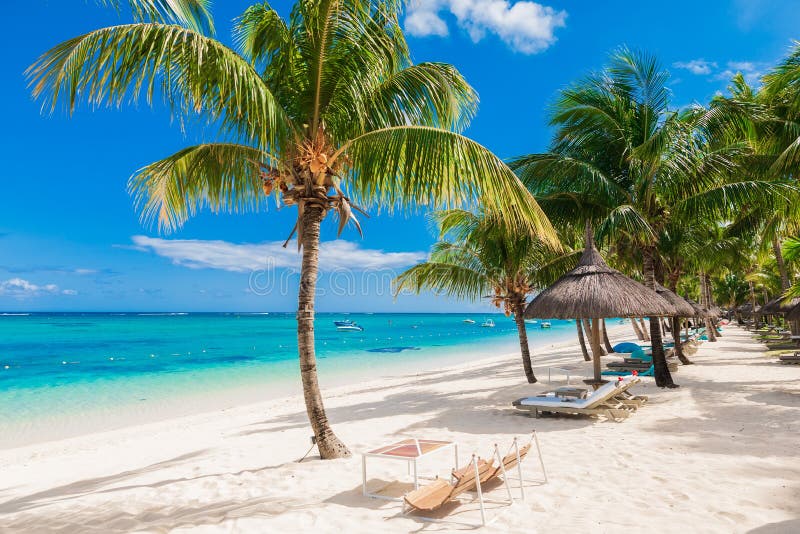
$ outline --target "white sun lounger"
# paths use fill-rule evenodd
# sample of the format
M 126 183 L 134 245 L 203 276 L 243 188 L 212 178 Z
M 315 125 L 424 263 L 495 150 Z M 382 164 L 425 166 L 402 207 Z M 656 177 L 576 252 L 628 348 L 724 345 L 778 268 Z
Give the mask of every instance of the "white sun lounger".
M 637 402 L 631 402 L 632 399 L 646 401 L 646 397 L 631 397 L 627 391 L 632 385 L 639 382 L 639 378 L 625 378 L 622 380 L 609 382 L 605 384 L 584 399 L 570 398 L 564 398 L 556 396 L 540 396 L 521 398 L 512 403 L 516 409 L 524 411 L 533 412 L 537 418 L 540 412 L 580 414 L 605 416 L 609 419 L 617 421 L 627 418 L 641 403 Z

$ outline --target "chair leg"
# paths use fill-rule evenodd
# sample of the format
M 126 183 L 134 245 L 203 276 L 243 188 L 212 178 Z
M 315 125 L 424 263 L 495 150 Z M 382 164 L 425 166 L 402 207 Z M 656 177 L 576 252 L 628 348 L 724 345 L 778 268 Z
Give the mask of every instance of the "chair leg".
M 498 446 L 499 445 L 495 444 L 494 449 L 494 457 L 498 462 L 502 473 L 503 481 L 507 491 L 509 502 L 513 504 L 513 499 L 509 483 L 508 482 L 508 478 L 502 456 L 500 455 Z
M 547 475 L 541 451 L 539 440 L 535 430 L 532 433 L 537 449 L 538 456 L 540 464 L 544 478 L 544 482 L 547 483 L 548 481 Z
M 481 527 L 486 525 L 485 511 L 480 480 L 480 476 L 476 457 L 473 455 L 472 459 L 472 463 L 475 471 L 476 481 L 476 485 L 477 493 L 479 501 L 481 516 Z

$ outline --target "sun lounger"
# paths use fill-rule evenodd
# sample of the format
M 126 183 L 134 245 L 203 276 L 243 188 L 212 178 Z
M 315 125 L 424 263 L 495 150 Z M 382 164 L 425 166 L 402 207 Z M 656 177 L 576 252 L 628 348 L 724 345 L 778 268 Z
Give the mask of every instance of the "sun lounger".
M 790 353 L 784 354 L 779 356 L 779 362 L 782 364 L 792 365 L 792 364 L 796 365 L 800 365 L 800 352 Z
M 481 482 L 483 484 L 502 477 L 506 485 L 510 495 L 510 487 L 508 486 L 509 474 L 515 470 L 517 471 L 517 479 L 521 500 L 525 500 L 523 485 L 523 478 L 521 465 L 535 443 L 542 473 L 544 477 L 544 483 L 547 483 L 547 477 L 536 432 L 533 431 L 527 444 L 521 447 L 519 445 L 518 439 L 515 437 L 510 448 L 505 456 L 501 456 L 497 444 L 495 444 L 492 455 L 494 459 L 493 464 L 493 468 Z
M 416 512 L 414 517 L 427 521 L 442 521 L 438 518 L 421 516 L 418 512 L 429 513 L 437 511 L 449 503 L 455 501 L 461 494 L 473 491 L 477 493 L 476 498 L 480 506 L 481 524 L 476 526 L 483 526 L 487 524 L 486 517 L 485 502 L 497 502 L 486 499 L 482 488 L 494 480 L 502 480 L 507 492 L 508 500 L 501 503 L 511 505 L 514 501 L 509 483 L 509 473 L 516 469 L 519 483 L 520 499 L 524 500 L 523 478 L 521 467 L 522 462 L 528 455 L 533 445 L 535 444 L 545 484 L 547 478 L 537 434 L 533 431 L 529 442 L 521 448 L 516 436 L 506 456 L 501 456 L 496 443 L 493 449 L 491 462 L 487 462 L 473 455 L 471 461 L 461 469 L 454 469 L 451 474 L 451 483 L 438 478 L 429 484 L 407 493 L 403 500 L 403 515 Z
M 617 381 L 613 381 L 605 384 L 584 399 L 567 398 L 552 396 L 527 397 L 516 400 L 512 404 L 515 408 L 522 411 L 533 412 L 536 417 L 541 413 L 558 413 L 596 415 L 601 415 L 612 420 L 617 421 L 627 418 L 634 408 L 618 397 L 625 393 L 630 386 L 639 381 L 636 377 Z
M 472 462 L 458 470 L 453 469 L 452 474 L 453 483 L 438 478 L 429 484 L 407 493 L 404 497 L 404 514 L 406 505 L 412 510 L 427 512 L 435 511 L 461 494 L 472 489 L 479 489 L 480 479 L 485 478 L 492 469 L 491 464 L 477 458 L 473 455 Z

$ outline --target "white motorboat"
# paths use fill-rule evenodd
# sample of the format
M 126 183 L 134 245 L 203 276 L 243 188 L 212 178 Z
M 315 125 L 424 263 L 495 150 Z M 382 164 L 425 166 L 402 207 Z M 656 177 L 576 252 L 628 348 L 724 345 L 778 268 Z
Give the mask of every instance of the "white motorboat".
M 475 324 L 476 321 L 475 321 L 471 319 L 465 319 L 461 322 L 468 324 Z
M 350 324 L 349 324 L 337 326 L 337 330 L 339 331 L 348 332 L 361 332 L 365 329 L 364 328 L 354 323 Z
M 495 326 L 495 324 L 493 320 L 491 319 L 487 319 L 479 326 L 489 328 L 494 328 Z
M 546 321 L 540 324 L 540 328 L 544 329 L 549 328 L 551 328 L 551 323 Z

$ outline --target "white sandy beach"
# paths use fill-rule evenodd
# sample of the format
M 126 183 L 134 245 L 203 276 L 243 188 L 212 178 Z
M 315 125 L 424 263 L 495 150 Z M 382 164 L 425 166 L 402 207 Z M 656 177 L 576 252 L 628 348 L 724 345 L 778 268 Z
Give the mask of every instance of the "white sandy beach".
M 548 384 L 524 385 L 517 355 L 502 356 L 454 368 L 416 373 L 326 390 L 327 405 L 334 428 L 356 454 L 347 460 L 321 461 L 312 454 L 302 463 L 295 462 L 308 450 L 310 434 L 301 397 L 290 397 L 213 413 L 0 451 L 0 531 L 7 532 L 377 532 L 453 531 L 469 528 L 450 523 L 431 524 L 400 516 L 400 503 L 366 499 L 361 494 L 361 452 L 408 436 L 457 441 L 462 462 L 473 452 L 486 456 L 493 442 L 504 446 L 535 428 L 539 435 L 550 482 L 543 486 L 535 458 L 526 461 L 526 500 L 509 507 L 492 507 L 489 516 L 498 518 L 486 532 L 800 532 L 800 366 L 778 366 L 743 329 L 728 327 L 718 343 L 704 343 L 692 358 L 697 365 L 682 367 L 674 376 L 680 390 L 660 390 L 646 377 L 635 392 L 650 395 L 650 402 L 622 423 L 576 418 L 531 418 L 513 412 L 510 401 L 548 389 Z M 375 484 L 408 477 L 404 463 L 375 462 L 370 474 Z M 576 365 L 574 342 L 570 348 L 534 357 L 539 379 L 546 379 L 543 367 L 561 362 Z M 448 471 L 451 455 L 442 454 L 420 472 Z M 465 506 L 449 515 L 456 520 L 477 520 L 476 509 Z

